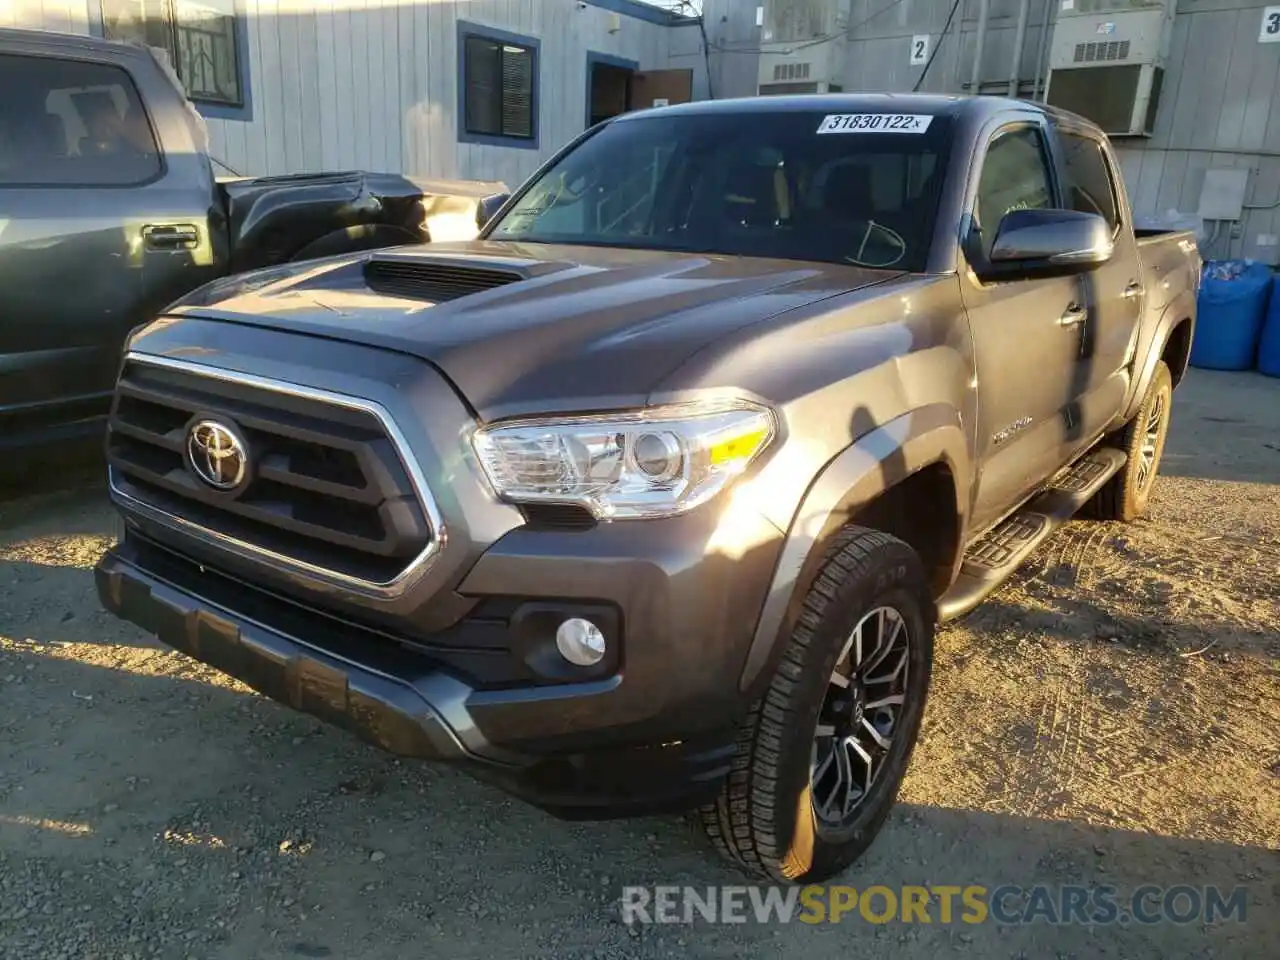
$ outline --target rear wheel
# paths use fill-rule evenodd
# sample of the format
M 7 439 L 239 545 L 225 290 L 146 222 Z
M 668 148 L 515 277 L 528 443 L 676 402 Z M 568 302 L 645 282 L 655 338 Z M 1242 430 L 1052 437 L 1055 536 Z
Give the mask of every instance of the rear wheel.
M 1146 513 L 1168 433 L 1172 403 L 1172 375 L 1167 365 L 1159 360 L 1147 393 L 1137 414 L 1122 430 L 1115 444 L 1129 456 L 1126 464 L 1098 493 L 1093 501 L 1091 513 L 1100 519 L 1130 522 Z
M 843 531 L 804 601 L 802 612 L 764 696 L 755 704 L 741 727 L 732 773 L 719 799 L 701 810 L 703 824 L 714 845 L 731 860 L 762 877 L 779 881 L 818 882 L 846 868 L 871 844 L 892 807 L 918 735 L 930 679 L 934 624 L 933 602 L 921 562 L 910 546 L 884 533 L 852 527 Z

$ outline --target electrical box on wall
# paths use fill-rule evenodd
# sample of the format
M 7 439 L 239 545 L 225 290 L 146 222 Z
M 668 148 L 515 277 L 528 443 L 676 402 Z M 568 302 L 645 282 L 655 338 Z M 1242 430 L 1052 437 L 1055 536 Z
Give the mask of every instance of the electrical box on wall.
M 1205 172 L 1198 208 L 1198 216 L 1204 220 L 1240 221 L 1242 215 L 1249 174 L 1248 169 L 1210 169 Z
M 1046 102 L 1090 118 L 1111 136 L 1148 136 L 1153 132 L 1177 0 L 1055 0 L 1059 6 L 1050 52 Z

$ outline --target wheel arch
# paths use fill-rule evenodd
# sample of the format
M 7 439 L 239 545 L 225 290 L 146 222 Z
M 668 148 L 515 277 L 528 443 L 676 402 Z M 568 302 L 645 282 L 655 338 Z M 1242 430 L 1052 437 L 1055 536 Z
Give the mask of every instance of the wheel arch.
M 1195 327 L 1196 307 L 1194 295 L 1189 291 L 1184 291 L 1168 303 L 1153 326 L 1150 338 L 1143 338 L 1135 365 L 1134 385 L 1124 412 L 1119 419 L 1119 424 L 1125 423 L 1135 415 L 1149 386 L 1158 362 L 1163 360 L 1169 365 L 1175 389 L 1186 374 Z
M 971 448 L 957 408 L 935 403 L 898 417 L 868 432 L 827 463 L 809 486 L 792 519 L 740 677 L 740 690 L 752 691 L 767 679 L 783 639 L 794 626 L 805 595 L 816 578 L 824 558 L 844 527 L 853 524 L 887 532 L 904 540 L 921 554 L 937 597 L 955 577 L 969 513 Z

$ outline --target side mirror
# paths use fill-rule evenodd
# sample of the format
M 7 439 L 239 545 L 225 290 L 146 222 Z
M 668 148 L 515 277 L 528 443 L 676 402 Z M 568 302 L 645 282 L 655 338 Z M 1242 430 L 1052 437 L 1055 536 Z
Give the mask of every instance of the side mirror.
M 984 280 L 1027 279 L 1069 275 L 1085 272 L 1107 262 L 1113 254 L 1114 244 L 1111 227 L 1103 218 L 1094 214 L 1059 209 L 1011 210 L 999 223 L 987 266 L 979 273 Z
M 477 228 L 483 228 L 506 202 L 511 194 L 503 193 L 488 196 L 478 201 L 476 216 Z

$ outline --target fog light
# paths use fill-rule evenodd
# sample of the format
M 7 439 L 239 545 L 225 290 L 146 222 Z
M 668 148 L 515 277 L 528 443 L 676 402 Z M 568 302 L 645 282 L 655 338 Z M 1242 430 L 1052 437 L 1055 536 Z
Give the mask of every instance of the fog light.
M 580 618 L 570 618 L 560 624 L 556 632 L 556 645 L 561 655 L 571 663 L 580 666 L 591 666 L 600 662 L 606 652 L 606 640 L 600 629 L 591 621 Z

